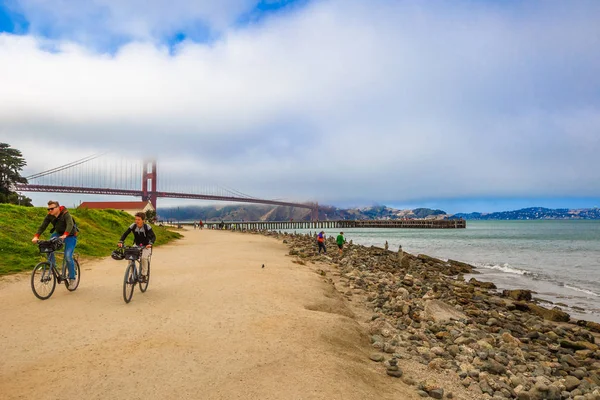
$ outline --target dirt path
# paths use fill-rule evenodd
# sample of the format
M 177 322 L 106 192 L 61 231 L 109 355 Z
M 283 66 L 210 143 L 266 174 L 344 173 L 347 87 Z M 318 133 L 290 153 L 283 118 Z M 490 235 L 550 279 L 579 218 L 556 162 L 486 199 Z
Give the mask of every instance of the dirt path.
M 124 304 L 122 297 L 122 280 L 126 264 L 109 258 L 84 264 L 80 288 L 74 294 L 59 286 L 50 300 L 38 301 L 31 292 L 28 274 L 0 279 L 0 399 L 384 399 L 418 399 L 414 389 L 384 374 L 381 366 L 368 360 L 369 349 L 365 334 L 337 293 L 309 267 L 295 264 L 286 255 L 286 247 L 270 238 L 226 232 L 190 230 L 177 244 L 157 248 L 153 256 L 151 283 L 144 295 L 136 288 L 131 304 Z

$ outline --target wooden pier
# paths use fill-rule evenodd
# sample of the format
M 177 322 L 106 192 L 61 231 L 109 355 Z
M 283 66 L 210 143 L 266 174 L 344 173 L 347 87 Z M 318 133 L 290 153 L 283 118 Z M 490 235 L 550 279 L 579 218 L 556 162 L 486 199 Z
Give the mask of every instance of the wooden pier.
M 243 222 L 204 222 L 204 227 L 210 229 L 245 230 L 284 230 L 307 229 L 334 229 L 357 228 L 384 228 L 407 229 L 459 229 L 466 228 L 466 220 L 412 220 L 346 220 L 324 221 L 265 221 Z

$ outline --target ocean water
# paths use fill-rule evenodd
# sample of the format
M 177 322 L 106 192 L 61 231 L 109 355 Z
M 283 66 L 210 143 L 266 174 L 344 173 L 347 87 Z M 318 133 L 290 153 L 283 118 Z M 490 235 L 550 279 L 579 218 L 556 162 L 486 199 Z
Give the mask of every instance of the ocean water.
M 557 305 L 569 313 L 574 318 L 600 322 L 600 221 L 543 221 L 467 221 L 467 229 L 430 230 L 425 229 L 345 229 L 344 235 L 348 241 L 368 246 L 372 245 L 383 247 L 387 240 L 390 250 L 396 251 L 400 245 L 404 251 L 414 254 L 424 254 L 443 259 L 452 259 L 465 262 L 475 266 L 480 274 L 464 276 L 467 280 L 474 276 L 479 280 L 495 282 L 499 289 L 529 289 L 535 292 L 534 297 L 543 301 Z M 326 234 L 337 236 L 338 230 L 325 230 Z

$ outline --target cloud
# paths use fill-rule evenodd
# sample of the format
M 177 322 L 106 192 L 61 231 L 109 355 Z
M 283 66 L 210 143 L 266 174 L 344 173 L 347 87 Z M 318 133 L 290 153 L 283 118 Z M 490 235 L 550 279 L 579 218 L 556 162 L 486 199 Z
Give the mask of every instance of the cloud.
M 70 149 L 75 159 L 106 148 L 125 154 L 142 150 L 159 156 L 159 166 L 178 187 L 188 180 L 212 181 L 258 196 L 348 204 L 416 202 L 422 199 L 600 196 L 596 172 L 599 168 L 600 77 L 599 29 L 600 4 L 593 2 L 495 5 L 488 3 L 316 1 L 290 12 L 274 15 L 255 24 L 231 27 L 228 22 L 250 5 L 241 1 L 221 5 L 206 20 L 223 30 L 216 41 L 200 43 L 186 40 L 173 49 L 150 40 L 131 40 L 112 54 L 98 53 L 76 40 L 50 40 L 34 36 L 0 35 L 0 60 L 11 60 L 0 64 L 0 138 L 24 150 L 40 169 L 46 145 Z M 138 17 L 123 17 L 123 27 L 139 18 L 148 26 L 135 35 L 131 26 L 126 35 L 143 38 L 158 25 L 152 15 L 160 15 L 161 3 L 157 1 Z M 175 10 L 164 18 L 177 24 L 184 14 L 197 17 L 193 7 L 174 1 Z M 59 161 L 49 158 L 47 168 L 71 159 L 62 154 Z M 175 175 L 178 162 L 194 174 Z

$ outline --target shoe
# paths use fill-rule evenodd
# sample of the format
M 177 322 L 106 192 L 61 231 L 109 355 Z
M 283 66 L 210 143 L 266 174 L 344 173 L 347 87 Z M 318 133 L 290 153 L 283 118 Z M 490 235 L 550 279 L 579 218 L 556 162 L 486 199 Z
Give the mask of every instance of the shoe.
M 75 285 L 76 283 L 76 279 L 69 279 L 68 282 L 69 286 Z

